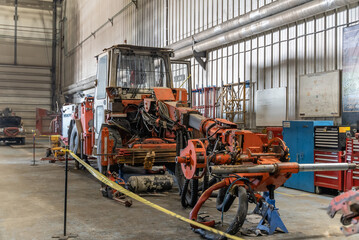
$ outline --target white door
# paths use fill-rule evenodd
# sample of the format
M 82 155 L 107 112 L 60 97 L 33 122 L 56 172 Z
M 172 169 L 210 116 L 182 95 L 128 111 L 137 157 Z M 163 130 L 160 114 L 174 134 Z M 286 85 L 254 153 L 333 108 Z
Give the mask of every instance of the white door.
M 108 74 L 109 58 L 107 53 L 103 55 L 100 55 L 98 60 L 97 77 L 97 84 L 95 88 L 94 109 L 94 121 L 95 135 L 95 139 L 97 139 L 98 135 L 101 130 L 101 126 L 105 121 L 105 110 L 107 109 L 107 105 L 106 88 L 108 84 Z M 97 143 L 97 141 L 94 142 Z

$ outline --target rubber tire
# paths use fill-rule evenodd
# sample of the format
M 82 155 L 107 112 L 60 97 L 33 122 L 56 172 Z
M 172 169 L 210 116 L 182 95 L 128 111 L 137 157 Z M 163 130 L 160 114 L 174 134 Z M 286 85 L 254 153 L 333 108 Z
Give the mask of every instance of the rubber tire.
M 23 137 L 19 138 L 16 138 L 15 143 L 19 145 L 25 145 L 25 138 Z
M 189 179 L 191 180 L 186 179 L 181 194 L 181 203 L 184 208 L 190 207 L 193 208 L 196 204 L 198 200 L 198 179 Z
M 239 200 L 239 203 L 236 215 L 233 221 L 229 227 L 227 228 L 226 233 L 233 235 L 237 234 L 240 229 L 242 226 L 246 218 L 248 210 L 248 203 L 247 192 L 245 188 L 243 187 L 238 187 L 238 191 L 237 195 Z M 218 239 L 220 240 L 224 240 L 228 238 L 222 236 Z
M 236 197 L 235 195 L 228 194 L 227 200 L 224 206 L 224 209 L 223 206 L 225 198 L 225 194 L 226 194 L 228 188 L 221 188 L 218 193 L 216 200 L 216 209 L 221 212 L 223 207 L 223 212 L 227 212 L 230 208 L 234 201 Z
M 76 127 L 73 127 L 69 140 L 69 150 L 70 150 L 76 154 L 80 153 L 79 152 L 79 136 L 78 131 Z
M 69 125 L 68 128 L 67 134 L 68 138 L 68 145 L 70 145 L 70 138 L 72 131 L 73 128 L 75 124 L 75 121 L 73 120 L 71 120 Z
M 181 195 L 183 187 L 184 187 L 185 181 L 186 180 L 184 176 L 181 168 L 181 164 L 180 163 L 176 163 L 175 168 L 175 173 L 176 181 L 178 185 L 179 191 L 179 195 Z
M 97 143 L 97 154 L 101 154 L 101 148 L 102 144 L 101 140 L 102 134 L 102 127 L 101 130 L 99 133 Z M 102 168 L 101 161 L 101 156 L 97 156 L 97 161 L 98 171 L 103 174 L 105 174 L 105 173 Z M 106 193 L 106 198 L 107 196 L 107 191 Z
M 79 151 L 80 153 L 79 146 L 79 136 L 78 131 L 76 126 L 75 124 L 72 128 L 72 129 L 69 140 L 69 150 L 73 152 L 78 156 L 79 156 Z M 80 169 L 80 165 L 78 161 L 75 161 L 75 167 L 76 169 Z
M 46 149 L 46 157 L 50 157 L 52 155 L 52 151 L 51 148 L 47 148 L 49 149 Z

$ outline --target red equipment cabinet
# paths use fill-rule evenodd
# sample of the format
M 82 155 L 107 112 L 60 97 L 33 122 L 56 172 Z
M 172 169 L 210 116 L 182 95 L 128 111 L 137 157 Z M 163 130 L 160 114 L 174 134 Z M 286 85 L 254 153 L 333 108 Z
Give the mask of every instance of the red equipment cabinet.
M 351 163 L 355 163 L 359 164 L 359 140 L 355 138 L 347 138 L 346 141 L 346 162 Z M 355 170 L 348 170 L 345 175 L 344 191 L 348 191 L 355 187 L 359 186 L 359 171 Z
M 344 183 L 344 176 L 345 178 L 343 171 L 324 171 L 320 172 L 315 172 L 314 175 L 314 185 L 317 187 L 322 187 L 326 188 L 335 189 L 339 191 L 343 191 Z M 340 163 L 344 162 L 343 153 L 344 152 L 338 151 L 321 151 L 315 150 L 314 153 L 314 163 Z

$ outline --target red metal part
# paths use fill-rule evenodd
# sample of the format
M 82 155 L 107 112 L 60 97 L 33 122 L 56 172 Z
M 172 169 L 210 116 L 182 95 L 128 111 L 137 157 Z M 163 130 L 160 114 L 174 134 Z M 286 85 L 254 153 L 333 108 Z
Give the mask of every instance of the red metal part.
M 174 101 L 175 99 L 174 95 L 171 88 L 167 88 L 161 87 L 163 88 L 155 88 L 153 89 L 156 97 L 156 100 L 163 101 Z
M 86 97 L 84 101 L 81 105 L 81 123 L 83 131 L 84 147 L 84 154 L 89 155 L 91 155 L 92 151 L 92 148 L 94 144 L 93 139 L 93 110 L 94 98 L 92 97 Z
M 266 134 L 256 133 L 257 136 L 260 137 L 263 143 L 268 143 L 268 136 Z
M 200 209 L 206 200 L 211 196 L 212 192 L 216 190 L 221 188 L 228 187 L 235 181 L 234 185 L 242 186 L 246 185 L 241 181 L 236 181 L 240 177 L 243 178 L 247 178 L 251 187 L 255 192 L 257 191 L 261 192 L 268 191 L 268 186 L 274 186 L 274 190 L 275 189 L 283 185 L 291 175 L 293 173 L 297 173 L 299 169 L 297 163 L 292 162 L 282 163 L 278 163 L 278 159 L 272 158 L 263 157 L 259 163 L 264 165 L 273 164 L 277 164 L 278 168 L 277 172 L 275 174 L 265 173 L 244 173 L 233 175 L 233 177 L 226 178 L 220 182 L 207 189 L 201 196 L 197 203 L 193 209 L 190 214 L 190 219 L 196 221 Z M 204 222 L 203 224 L 213 227 L 214 221 L 210 221 L 208 222 Z M 257 193 L 256 198 L 262 198 Z M 252 165 L 249 163 L 245 165 Z
M 83 153 L 88 156 L 92 155 L 92 150 L 94 143 L 94 137 L 93 116 L 93 110 L 94 98 L 92 97 L 86 97 L 84 101 L 84 102 L 81 103 L 81 122 L 83 134 Z
M 332 199 L 328 208 L 328 213 L 331 218 L 335 216 L 337 212 L 342 212 L 341 221 L 344 225 L 351 225 L 349 226 L 345 226 L 341 227 L 342 232 L 347 236 L 359 233 L 359 228 L 358 224 L 359 220 L 359 213 L 358 209 L 359 199 L 359 192 L 356 190 L 351 190 L 344 193 Z
M 47 109 L 36 108 L 36 129 L 38 134 L 41 135 L 59 135 L 61 131 L 61 113 L 56 113 L 46 110 Z
M 187 90 L 183 88 L 173 88 L 174 92 L 175 100 L 177 102 L 186 102 L 188 101 L 188 97 Z
M 181 151 L 181 156 L 177 158 L 177 162 L 181 164 L 182 170 L 184 174 L 184 176 L 188 179 L 197 178 L 202 177 L 197 174 L 196 175 L 197 170 L 202 169 L 206 169 L 207 160 L 206 151 L 204 144 L 199 140 L 195 139 L 196 140 L 188 140 L 188 144 L 186 148 Z
M 176 144 L 174 142 L 173 144 L 169 143 L 155 144 L 148 143 L 145 143 L 141 144 L 134 144 L 132 148 L 151 149 L 174 149 L 176 148 Z
M 229 164 L 232 160 L 231 156 L 229 154 L 221 153 L 220 154 L 216 154 L 214 159 L 211 161 L 216 165 L 222 165 Z
M 267 143 L 263 143 L 260 137 L 256 134 L 249 131 L 226 128 L 223 129 L 218 126 L 209 127 L 209 132 L 213 131 L 222 141 L 224 143 L 232 145 L 233 146 L 227 148 L 232 152 L 241 150 L 242 155 L 239 156 L 238 159 L 234 158 L 230 153 L 224 153 L 213 158 L 209 156 L 210 163 L 217 165 L 229 164 L 233 160 L 236 164 L 236 166 L 241 165 L 249 167 L 260 165 L 275 165 L 276 169 L 275 173 L 239 173 L 231 175 L 208 189 L 204 192 L 190 214 L 190 219 L 197 220 L 197 216 L 200 208 L 209 197 L 213 191 L 221 188 L 228 187 L 233 183 L 236 185 L 243 186 L 245 185 L 243 181 L 237 181 L 238 178 L 244 178 L 248 179 L 248 184 L 254 192 L 261 192 L 268 191 L 268 186 L 272 186 L 273 190 L 281 186 L 290 178 L 292 173 L 296 173 L 299 171 L 299 167 L 298 163 L 288 162 L 288 149 L 284 142 L 279 138 L 274 138 Z M 283 153 L 267 152 L 262 152 L 266 148 L 268 151 L 274 144 L 279 144 L 283 150 Z M 203 125 L 208 126 L 214 123 L 214 121 L 209 120 L 203 121 Z M 207 225 L 213 225 L 213 221 L 203 223 Z M 242 142 L 242 149 L 240 145 L 234 147 L 238 142 Z M 186 169 L 183 169 L 183 173 L 190 172 Z M 181 153 L 181 157 L 185 157 L 187 155 Z M 190 162 L 187 157 L 187 164 L 190 165 Z M 231 125 L 226 122 L 225 121 L 226 126 Z M 187 177 L 192 176 L 189 173 Z
M 103 127 L 101 133 L 101 154 L 102 152 L 101 160 L 101 164 L 102 166 L 113 165 L 114 163 L 113 158 L 114 160 L 114 156 L 112 151 L 114 147 L 114 140 L 111 140 L 109 137 L 109 131 L 107 127 Z
M 198 213 L 200 209 L 206 200 L 210 197 L 213 192 L 214 191 L 225 187 L 228 186 L 228 185 L 225 179 L 215 184 L 209 188 L 203 193 L 190 213 L 190 217 L 189 218 L 194 221 L 197 221 Z M 200 222 L 203 224 L 212 227 L 214 226 L 215 222 L 214 220 L 206 222 Z M 198 227 L 191 225 L 194 228 L 198 228 Z

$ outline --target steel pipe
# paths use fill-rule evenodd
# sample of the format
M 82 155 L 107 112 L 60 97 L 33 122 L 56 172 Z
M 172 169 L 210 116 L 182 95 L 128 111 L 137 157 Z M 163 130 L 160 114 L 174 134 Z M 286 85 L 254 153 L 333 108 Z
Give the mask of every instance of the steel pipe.
M 343 171 L 357 168 L 357 165 L 354 163 L 322 163 L 318 164 L 298 164 L 299 166 L 299 172 L 303 172 L 320 171 Z
M 310 2 L 260 20 L 236 29 L 226 32 L 196 43 L 192 46 L 188 46 L 175 51 L 175 55 L 174 59 L 182 59 L 193 55 L 193 51 L 202 52 L 222 46 L 239 40 L 245 38 L 271 30 L 279 27 L 285 25 L 326 12 L 349 4 L 356 3 L 358 0 L 315 0 Z
M 271 3 L 260 8 L 225 22 L 221 24 L 211 28 L 172 44 L 168 46 L 174 50 L 178 50 L 185 47 L 190 46 L 195 42 L 200 42 L 217 35 L 232 30 L 261 19 L 284 11 L 303 4 L 308 2 L 311 0 L 278 0 L 278 1 Z
M 299 172 L 322 171 L 343 171 L 353 169 L 358 169 L 359 167 L 354 163 L 328 163 L 308 164 L 286 163 L 277 163 L 279 164 L 259 165 L 249 166 L 243 165 L 221 166 L 211 166 L 209 169 L 210 173 L 215 174 L 222 174 L 245 173 L 274 173 L 278 171 Z
M 189 114 L 189 126 L 197 130 L 200 130 L 201 129 L 201 125 L 202 121 L 206 119 L 205 117 L 199 114 L 195 113 L 191 114 Z

